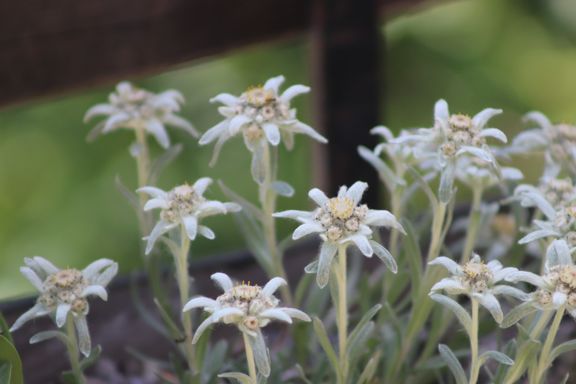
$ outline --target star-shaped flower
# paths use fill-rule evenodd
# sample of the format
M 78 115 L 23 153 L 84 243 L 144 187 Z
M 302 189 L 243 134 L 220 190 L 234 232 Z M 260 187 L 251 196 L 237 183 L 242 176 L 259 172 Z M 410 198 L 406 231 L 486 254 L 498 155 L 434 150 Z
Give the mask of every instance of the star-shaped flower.
M 303 223 L 293 232 L 293 239 L 298 239 L 309 234 L 317 233 L 323 241 L 317 265 L 309 266 L 308 270 L 317 270 L 317 284 L 322 288 L 328 283 L 332 261 L 339 248 L 354 244 L 367 258 L 375 254 L 394 272 L 396 272 L 396 263 L 388 250 L 378 243 L 372 240 L 372 227 L 389 227 L 394 228 L 404 233 L 403 227 L 389 211 L 383 210 L 371 210 L 365 205 L 360 203 L 362 196 L 369 184 L 358 181 L 349 188 L 342 186 L 339 191 L 337 197 L 329 198 L 320 190 L 316 188 L 310 190 L 308 195 L 319 207 L 312 212 L 291 210 L 275 213 L 275 217 L 289 218 Z
M 206 177 L 198 180 L 192 185 L 185 184 L 176 187 L 169 191 L 164 191 L 156 187 L 148 186 L 140 188 L 136 192 L 144 192 L 152 197 L 144 206 L 144 211 L 161 208 L 160 218 L 150 234 L 145 238 L 147 241 L 146 254 L 150 253 L 157 239 L 167 232 L 182 225 L 185 229 L 187 235 L 190 240 L 195 240 L 197 233 L 209 239 L 215 239 L 215 234 L 211 229 L 198 223 L 205 217 L 239 211 L 241 207 L 236 203 L 207 200 L 203 195 L 208 187 L 212 183 L 212 179 Z
M 495 259 L 485 264 L 476 253 L 471 260 L 462 266 L 451 259 L 443 256 L 438 257 L 429 263 L 431 265 L 440 265 L 447 269 L 453 276 L 442 279 L 431 288 L 431 294 L 436 294 L 443 291 L 451 295 L 457 295 L 464 294 L 471 298 L 476 300 L 489 311 L 498 323 L 502 322 L 503 316 L 502 309 L 496 296 L 502 294 L 514 297 L 522 300 L 527 297 L 526 293 L 516 288 L 509 285 L 502 284 L 506 279 L 519 270 L 510 267 L 504 268 L 500 262 Z
M 95 105 L 87 111 L 84 118 L 85 123 L 96 116 L 102 115 L 107 117 L 95 126 L 88 136 L 90 140 L 101 134 L 105 134 L 121 128 L 134 129 L 143 129 L 148 133 L 154 136 L 160 145 L 164 148 L 170 147 L 170 140 L 165 128 L 166 125 L 184 130 L 194 137 L 198 136 L 197 132 L 189 122 L 176 115 L 184 101 L 182 94 L 174 90 L 170 90 L 157 94 L 135 87 L 130 82 L 121 82 L 116 86 L 116 91 L 110 94 L 108 103 Z
M 73 317 L 74 324 L 78 335 L 80 351 L 86 356 L 90 355 L 91 347 L 91 341 L 86 318 L 89 311 L 89 304 L 87 298 L 91 296 L 97 296 L 106 301 L 108 296 L 105 288 L 118 271 L 118 264 L 108 259 L 100 259 L 92 263 L 82 270 L 69 268 L 65 269 L 60 269 L 44 258 L 37 256 L 32 258 L 25 258 L 25 266 L 20 268 L 21 272 L 40 293 L 35 305 L 29 310 L 20 316 L 11 327 L 11 332 L 18 329 L 27 322 L 37 317 L 47 315 L 52 317 L 58 327 L 63 327 L 69 315 Z
M 220 113 L 225 119 L 204 133 L 200 139 L 200 146 L 216 142 L 211 164 L 214 164 L 224 143 L 231 138 L 241 133 L 248 149 L 256 156 L 262 156 L 263 147 L 267 142 L 277 147 L 282 139 L 288 149 L 292 149 L 295 133 L 303 133 L 322 143 L 327 143 L 326 139 L 309 126 L 299 121 L 296 117 L 296 110 L 290 106 L 291 101 L 295 96 L 309 92 L 310 88 L 303 85 L 293 85 L 280 94 L 279 87 L 285 80 L 283 76 L 278 76 L 270 79 L 262 86 L 252 87 L 237 97 L 227 93 L 219 94 L 210 100 L 224 105 L 218 108 Z
M 215 273 L 211 277 L 222 289 L 224 293 L 215 299 L 201 296 L 193 298 L 184 306 L 183 311 L 188 311 L 194 308 L 201 308 L 210 314 L 198 327 L 191 343 L 196 343 L 207 328 L 212 324 L 220 323 L 236 325 L 240 331 L 247 335 L 252 347 L 256 364 L 261 374 L 267 378 L 270 373 L 270 359 L 261 330 L 272 321 L 277 320 L 292 324 L 292 318 L 299 319 L 305 321 L 311 321 L 310 317 L 302 311 L 293 308 L 279 307 L 279 300 L 274 296 L 274 292 L 281 286 L 287 284 L 284 279 L 277 277 L 273 278 L 263 287 L 244 283 L 240 284 L 234 284 L 229 276 L 223 273 Z

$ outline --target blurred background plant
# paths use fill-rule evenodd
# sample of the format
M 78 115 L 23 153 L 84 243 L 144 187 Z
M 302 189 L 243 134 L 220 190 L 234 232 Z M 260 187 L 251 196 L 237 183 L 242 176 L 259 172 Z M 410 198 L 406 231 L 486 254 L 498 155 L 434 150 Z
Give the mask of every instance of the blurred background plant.
M 576 22 L 576 4 L 568 0 L 546 2 L 530 1 L 467 0 L 444 2 L 425 2 L 409 14 L 393 14 L 382 28 L 386 38 L 386 84 L 383 122 L 390 127 L 426 126 L 430 123 L 432 103 L 440 97 L 450 100 L 452 111 L 476 111 L 488 106 L 500 106 L 506 113 L 494 119 L 510 138 L 521 129 L 520 117 L 525 111 L 540 109 L 553 121 L 575 120 L 576 76 L 570 76 L 576 64 Z M 114 257 L 124 273 L 140 266 L 137 220 L 114 185 L 115 176 L 119 174 L 128 185 L 135 185 L 133 160 L 126 150 L 133 138 L 129 131 L 99 138 L 97 145 L 86 145 L 85 137 L 91 127 L 82 123 L 82 116 L 88 107 L 104 100 L 112 87 L 112 83 L 87 92 L 8 108 L 0 111 L 0 222 L 0 258 L 4 261 L 0 276 L 0 297 L 5 298 L 31 293 L 29 285 L 15 273 L 23 257 L 41 253 L 61 265 L 80 265 L 101 257 Z M 180 90 L 187 98 L 181 116 L 192 121 L 200 132 L 220 121 L 216 111 L 207 100 L 224 89 L 239 94 L 250 85 L 282 72 L 292 83 L 311 84 L 307 61 L 311 48 L 303 39 L 255 47 L 223 57 L 198 63 L 156 76 L 131 80 L 144 88 L 156 91 L 172 88 Z M 201 148 L 183 132 L 171 131 L 172 141 L 184 143 L 184 152 L 162 175 L 159 186 L 168 187 L 206 175 L 225 180 L 228 186 L 244 196 L 255 196 L 249 174 L 239 177 L 233 164 L 249 164 L 249 157 L 240 141 L 231 141 L 213 170 L 208 168 L 212 148 Z M 312 184 L 310 140 L 299 136 L 293 152 L 284 153 L 279 175 L 295 187 L 296 195 L 290 199 L 279 199 L 279 209 L 309 204 L 305 193 Z M 219 241 L 194 243 L 194 258 L 245 248 L 239 231 L 231 229 L 226 218 L 214 218 L 211 223 Z M 311 122 L 311 97 L 305 96 L 294 101 L 303 121 Z M 540 164 L 524 168 L 527 181 L 534 181 L 541 173 Z M 280 239 L 289 233 L 289 224 L 278 222 Z M 213 198 L 223 198 L 218 188 L 213 188 Z M 152 142 L 152 151 L 161 150 Z

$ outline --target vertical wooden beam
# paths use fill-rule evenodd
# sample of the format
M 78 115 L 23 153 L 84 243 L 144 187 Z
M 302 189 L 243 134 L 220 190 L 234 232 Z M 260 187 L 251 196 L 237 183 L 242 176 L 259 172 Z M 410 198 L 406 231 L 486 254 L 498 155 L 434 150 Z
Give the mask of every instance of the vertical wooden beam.
M 378 206 L 378 191 L 380 182 L 375 172 L 357 153 L 358 144 L 373 147 L 377 140 L 369 133 L 370 129 L 379 123 L 380 89 L 380 76 L 381 68 L 380 53 L 381 43 L 378 0 L 315 0 L 312 25 L 313 84 L 316 96 L 317 117 L 317 127 L 326 134 L 329 141 L 327 153 L 324 160 L 325 168 L 325 188 L 333 194 L 340 185 L 349 185 L 358 180 L 366 181 L 371 185 L 365 196 L 365 201 L 372 206 Z

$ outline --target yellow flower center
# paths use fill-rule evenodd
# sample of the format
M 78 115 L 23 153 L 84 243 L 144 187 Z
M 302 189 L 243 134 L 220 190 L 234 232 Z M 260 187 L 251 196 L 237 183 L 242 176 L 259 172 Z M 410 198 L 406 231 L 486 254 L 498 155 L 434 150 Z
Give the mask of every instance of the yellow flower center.
M 250 104 L 256 107 L 261 107 L 267 104 L 272 102 L 276 99 L 275 95 L 273 91 L 264 89 L 262 86 L 252 87 L 248 88 L 244 95 L 248 104 Z
M 254 299 L 259 295 L 262 290 L 262 288 L 257 285 L 251 285 L 250 282 L 246 283 L 242 282 L 244 283 L 237 285 L 232 288 L 230 292 L 235 299 L 245 301 L 250 301 Z
M 469 115 L 459 114 L 455 114 L 450 116 L 449 121 L 450 126 L 453 130 L 457 130 L 466 131 L 471 129 L 472 127 L 472 120 Z
M 356 205 L 353 200 L 347 197 L 340 198 L 336 197 L 329 200 L 327 204 L 328 210 L 332 216 L 341 220 L 346 220 L 352 216 L 354 212 Z

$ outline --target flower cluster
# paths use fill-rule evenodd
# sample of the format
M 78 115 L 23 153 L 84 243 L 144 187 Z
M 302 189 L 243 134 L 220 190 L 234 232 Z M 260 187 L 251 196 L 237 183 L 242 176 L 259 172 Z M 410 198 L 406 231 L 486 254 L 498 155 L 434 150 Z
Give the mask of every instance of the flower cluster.
M 454 295 L 464 294 L 477 301 L 487 309 L 498 323 L 502 322 L 503 316 L 501 307 L 496 297 L 502 294 L 514 297 L 520 299 L 526 299 L 526 294 L 520 290 L 509 285 L 501 284 L 509 277 L 518 271 L 516 268 L 508 267 L 504 268 L 500 262 L 495 259 L 485 264 L 476 253 L 470 261 L 461 266 L 454 261 L 447 257 L 442 256 L 438 257 L 429 263 L 431 265 L 440 265 L 446 268 L 452 275 L 436 283 L 431 289 L 431 295 L 442 291 Z
M 148 186 L 138 189 L 137 192 L 146 193 L 152 197 L 144 206 L 144 211 L 161 208 L 160 218 L 150 234 L 145 239 L 147 240 L 146 253 L 150 253 L 157 239 L 167 232 L 182 225 L 189 239 L 194 240 L 198 233 L 209 239 L 214 239 L 215 235 L 211 229 L 198 223 L 205 217 L 239 211 L 241 207 L 236 203 L 207 200 L 203 195 L 207 188 L 212 183 L 212 179 L 206 177 L 198 180 L 192 185 L 185 184 L 178 186 L 167 192 L 155 187 Z
M 80 351 L 86 356 L 90 355 L 91 343 L 86 318 L 89 311 L 88 296 L 97 296 L 107 301 L 107 293 L 105 288 L 118 271 L 118 264 L 108 259 L 100 259 L 92 263 L 81 271 L 73 268 L 60 269 L 44 258 L 37 256 L 25 259 L 26 266 L 20 268 L 21 272 L 40 293 L 35 305 L 16 320 L 10 329 L 13 331 L 19 328 L 28 321 L 39 316 L 49 315 L 53 316 L 58 327 L 63 327 L 70 315 L 73 319 L 79 338 Z
M 146 132 L 154 136 L 158 143 L 164 148 L 169 148 L 170 140 L 165 128 L 165 124 L 183 130 L 195 137 L 199 136 L 197 132 L 188 121 L 176 115 L 184 99 L 180 92 L 174 90 L 170 90 L 157 94 L 138 88 L 127 82 L 120 82 L 116 88 L 116 92 L 111 93 L 109 97 L 109 103 L 95 105 L 87 111 L 84 118 L 85 123 L 96 116 L 107 116 L 104 120 L 97 124 L 88 137 L 93 138 L 100 134 L 105 134 L 120 128 L 124 128 L 136 130 L 142 129 Z
M 230 277 L 223 273 L 215 273 L 211 277 L 222 289 L 224 293 L 216 298 L 216 300 L 202 296 L 191 299 L 184 307 L 182 311 L 188 311 L 194 308 L 202 308 L 210 314 L 198 327 L 192 341 L 196 343 L 207 328 L 211 325 L 219 322 L 236 325 L 249 339 L 254 353 L 256 364 L 261 374 L 267 377 L 270 373 L 270 366 L 269 357 L 261 330 L 273 320 L 283 321 L 287 323 L 292 323 L 292 318 L 310 322 L 310 317 L 298 309 L 279 307 L 279 300 L 274 296 L 274 292 L 281 286 L 287 284 L 284 279 L 277 277 L 273 278 L 263 287 L 248 283 L 234 284 Z
M 393 265 L 395 270 L 395 263 L 389 252 L 383 246 L 372 240 L 372 227 L 392 227 L 404 233 L 404 229 L 391 213 L 385 210 L 372 210 L 360 203 L 362 196 L 368 185 L 363 182 L 356 182 L 349 188 L 342 186 L 339 191 L 337 197 L 329 198 L 320 190 L 316 188 L 309 191 L 309 196 L 319 207 L 312 212 L 291 210 L 275 213 L 274 217 L 290 218 L 303 223 L 293 232 L 293 239 L 298 239 L 309 234 L 318 233 L 323 241 L 318 262 L 317 277 L 317 282 L 320 287 L 324 287 L 328 283 L 331 263 L 339 247 L 346 247 L 353 243 L 365 256 L 370 257 L 375 254 L 389 265 Z
M 219 123 L 204 133 L 200 139 L 200 145 L 205 145 L 216 141 L 212 163 L 216 161 L 221 148 L 226 141 L 242 132 L 247 148 L 258 156 L 266 142 L 276 147 L 283 140 L 287 148 L 293 147 L 294 133 L 303 133 L 324 144 L 326 139 L 309 126 L 299 121 L 296 117 L 296 110 L 290 107 L 291 101 L 295 96 L 309 92 L 310 88 L 303 85 L 293 85 L 280 94 L 279 87 L 284 81 L 284 76 L 278 76 L 270 79 L 262 86 L 252 87 L 237 97 L 227 93 L 220 94 L 211 99 L 211 102 L 217 102 L 223 104 L 219 109 L 220 114 L 224 116 L 225 120 Z

